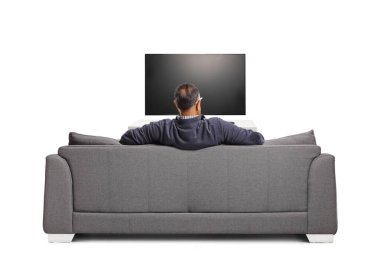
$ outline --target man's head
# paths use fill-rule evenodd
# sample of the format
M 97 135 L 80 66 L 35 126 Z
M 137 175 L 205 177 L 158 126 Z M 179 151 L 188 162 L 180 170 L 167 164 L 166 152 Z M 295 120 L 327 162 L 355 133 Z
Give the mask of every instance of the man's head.
M 174 104 L 176 107 L 180 115 L 200 115 L 201 113 L 201 99 L 199 90 L 194 84 L 188 83 L 187 83 L 177 86 L 174 92 Z

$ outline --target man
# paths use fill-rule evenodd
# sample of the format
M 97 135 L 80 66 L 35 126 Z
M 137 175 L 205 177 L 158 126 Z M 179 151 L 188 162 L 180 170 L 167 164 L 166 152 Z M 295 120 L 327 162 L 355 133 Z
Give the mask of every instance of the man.
M 174 93 L 174 104 L 180 114 L 174 119 L 165 119 L 145 125 L 139 128 L 129 130 L 120 138 L 120 143 L 130 145 L 155 144 L 171 146 L 181 149 L 190 150 L 194 150 L 222 144 L 237 145 L 262 145 L 264 142 L 264 136 L 258 132 L 241 128 L 218 117 L 207 119 L 201 113 L 201 99 L 199 90 L 194 84 L 187 83 L 177 86 Z

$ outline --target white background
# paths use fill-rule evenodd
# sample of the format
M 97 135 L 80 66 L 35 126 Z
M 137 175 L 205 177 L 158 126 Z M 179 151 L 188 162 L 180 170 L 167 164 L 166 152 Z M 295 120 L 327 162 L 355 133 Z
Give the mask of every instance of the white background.
M 252 252 L 256 250 L 291 252 L 352 250 L 366 250 L 378 248 L 380 207 L 379 202 L 379 137 L 380 33 L 379 1 L 205 1 L 162 1 L 0 1 L 0 32 L 1 184 L 1 247 L 7 247 L 8 251 L 25 250 L 82 252 L 86 250 L 97 251 L 121 251 L 190 252 L 233 251 Z M 67 245 L 48 244 L 42 228 L 42 217 L 45 156 L 57 152 L 58 147 L 67 144 L 69 131 L 119 138 L 127 129 L 128 125 L 144 116 L 144 53 L 246 53 L 247 113 L 267 139 L 314 129 L 318 143 L 323 151 L 335 155 L 338 193 L 338 230 L 334 244 L 316 245 L 307 244 L 298 237 L 254 237 L 242 240 L 232 238 L 224 240 L 191 239 L 187 240 L 159 239 L 98 238 L 80 241 Z

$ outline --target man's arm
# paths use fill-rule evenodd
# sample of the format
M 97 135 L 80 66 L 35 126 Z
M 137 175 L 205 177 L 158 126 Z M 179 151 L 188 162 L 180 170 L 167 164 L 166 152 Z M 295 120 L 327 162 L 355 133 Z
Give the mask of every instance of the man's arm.
M 261 145 L 263 144 L 265 140 L 262 134 L 258 132 L 256 132 L 239 127 L 220 118 L 220 122 L 223 136 L 223 142 L 224 144 L 233 145 Z
M 160 141 L 161 137 L 162 130 L 161 130 L 163 123 L 160 121 L 156 122 L 152 122 L 141 127 L 133 129 L 128 130 L 121 138 L 120 141 L 121 144 L 130 145 L 134 145 L 153 144 L 157 143 Z

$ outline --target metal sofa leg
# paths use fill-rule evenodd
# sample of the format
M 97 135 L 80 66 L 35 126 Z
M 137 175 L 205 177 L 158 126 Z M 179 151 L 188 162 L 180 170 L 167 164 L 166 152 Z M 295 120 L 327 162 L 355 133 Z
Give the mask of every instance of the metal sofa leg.
M 53 243 L 68 243 L 72 242 L 73 238 L 76 235 L 74 234 L 48 234 L 48 242 Z
M 310 243 L 333 243 L 334 235 L 332 234 L 306 234 L 307 237 Z

